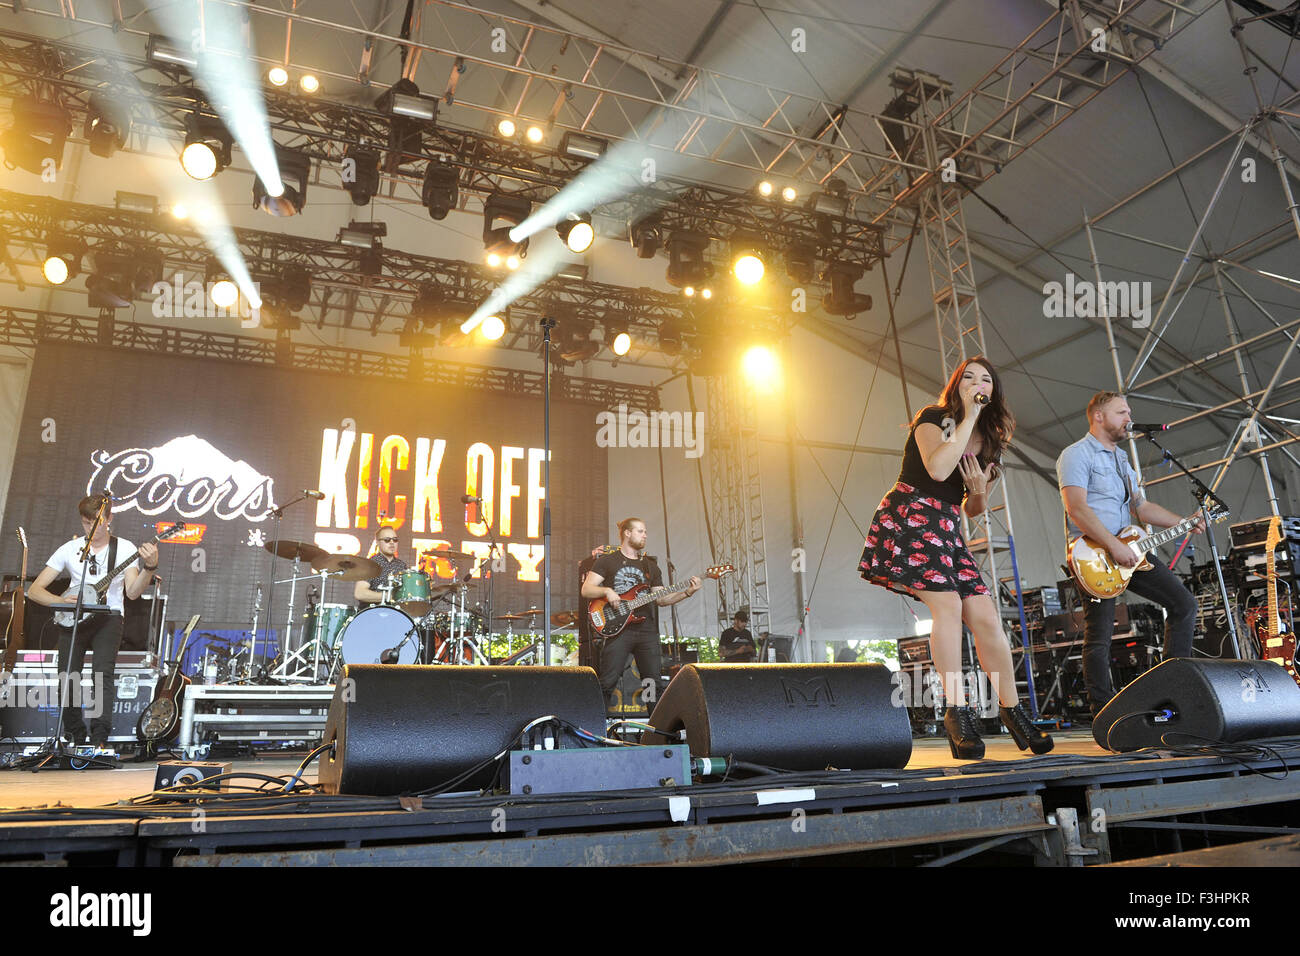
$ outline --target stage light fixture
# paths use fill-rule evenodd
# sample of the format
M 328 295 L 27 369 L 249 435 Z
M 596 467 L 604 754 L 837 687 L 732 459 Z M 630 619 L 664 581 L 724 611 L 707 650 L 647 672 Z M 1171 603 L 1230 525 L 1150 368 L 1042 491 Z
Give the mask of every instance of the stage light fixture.
M 485 264 L 490 268 L 495 269 L 500 267 L 504 261 L 504 257 L 497 253 L 493 252 L 488 252 L 485 257 Z
M 359 274 L 368 277 L 377 277 L 382 274 L 383 264 L 383 244 L 377 241 L 372 248 L 362 251 L 359 257 Z
M 445 219 L 449 212 L 457 206 L 459 195 L 458 170 L 440 158 L 430 160 L 426 168 L 422 189 L 422 202 L 432 219 L 437 220 Z
M 380 188 L 380 174 L 379 169 L 380 155 L 377 150 L 349 145 L 344 153 L 343 162 L 344 176 L 343 187 L 350 194 L 353 205 L 362 206 L 369 204 Z
M 435 98 L 421 96 L 415 83 L 407 79 L 401 79 L 376 99 L 375 104 L 378 109 L 391 116 L 387 154 L 384 169 L 391 174 L 396 173 L 402 163 L 423 157 L 423 124 L 435 122 L 438 102 Z
M 496 341 L 500 339 L 504 336 L 506 329 L 506 322 L 501 316 L 495 315 L 490 315 L 483 320 L 480 327 L 481 333 L 485 339 L 492 341 Z
M 699 293 L 702 299 L 707 300 L 711 299 L 713 295 L 712 289 L 706 286 L 700 289 Z
M 605 324 L 604 340 L 606 345 L 615 356 L 622 357 L 626 355 L 630 349 L 632 341 L 627 320 L 623 318 L 607 318 Z
M 443 291 L 436 285 L 431 283 L 425 283 L 420 286 L 410 308 L 410 316 L 417 321 L 419 325 L 426 328 L 438 324 L 442 319 L 445 312 Z
M 561 265 L 556 274 L 557 278 L 573 281 L 583 281 L 587 279 L 589 270 L 585 263 L 572 262 L 568 262 Z
M 521 258 L 517 255 L 511 255 L 506 258 L 505 262 L 506 268 L 510 271 L 515 271 L 521 266 Z
M 843 180 L 836 178 L 831 178 L 826 183 L 823 189 L 810 197 L 806 204 L 809 209 L 815 213 L 823 216 L 842 217 L 846 215 L 848 206 L 847 195 L 847 186 Z
M 863 276 L 865 269 L 861 264 L 841 261 L 831 261 L 823 272 L 823 279 L 831 283 L 831 292 L 823 297 L 822 306 L 828 314 L 853 318 L 859 313 L 870 310 L 872 306 L 871 296 L 854 292 L 854 284 Z
M 221 121 L 192 113 L 186 120 L 186 134 L 181 155 L 181 167 L 193 180 L 204 181 L 210 179 L 230 165 L 233 139 Z
M 810 283 L 813 279 L 816 271 L 816 256 L 815 247 L 808 244 L 795 244 L 786 249 L 786 266 L 787 276 L 793 281 L 802 285 Z
M 140 275 L 139 256 L 114 247 L 110 250 L 98 249 L 91 254 L 92 268 L 86 279 L 89 305 L 93 308 L 124 308 L 130 306 L 140 279 L 149 277 Z
M 774 186 L 772 182 L 768 180 L 764 180 L 759 183 L 757 188 L 758 192 L 761 196 L 766 198 L 771 196 L 774 191 Z
M 0 146 L 5 152 L 5 164 L 10 168 L 18 167 L 38 175 L 46 174 L 51 164 L 56 171 L 61 168 L 66 141 L 72 130 L 72 123 L 67 111 L 57 104 L 44 102 L 31 96 L 23 96 L 14 100 L 14 124 L 0 136 Z
M 306 73 L 301 76 L 299 82 L 299 87 L 302 92 L 309 95 L 317 93 L 320 89 L 320 81 L 314 74 Z
M 595 235 L 590 213 L 571 213 L 563 220 L 556 225 L 556 232 L 570 251 L 576 254 L 582 254 L 589 250 L 594 241 Z
M 545 134 L 541 127 L 534 124 L 529 126 L 526 131 L 525 136 L 530 143 L 539 144 L 543 141 Z
M 152 195 L 119 190 L 115 192 L 114 206 L 117 210 L 138 213 L 146 215 L 156 215 L 158 211 L 158 198 Z
M 130 130 L 131 120 L 129 109 L 121 104 L 114 102 L 104 95 L 97 93 L 90 96 L 84 130 L 84 135 L 87 140 L 92 154 L 104 158 L 109 158 L 119 149 L 124 147 Z
M 341 244 L 366 250 L 372 249 L 382 245 L 380 241 L 387 233 L 386 223 L 378 222 L 350 221 L 348 226 L 339 230 L 337 240 Z
M 567 130 L 560 141 L 560 154 L 571 158 L 591 161 L 600 158 L 606 151 L 608 144 L 607 140 Z
M 505 138 L 513 138 L 517 130 L 516 125 L 512 119 L 503 116 L 498 123 L 497 128 L 499 135 Z
M 792 186 L 785 186 L 782 190 L 781 194 L 784 201 L 789 202 L 794 202 L 797 198 L 797 190 Z
M 780 385 L 780 364 L 773 350 L 765 345 L 753 345 L 742 356 L 742 366 L 745 377 L 750 385 L 762 391 L 769 392 L 774 390 Z
M 654 257 L 663 241 L 662 218 L 660 214 L 654 213 L 629 222 L 629 239 L 639 258 L 646 259 Z
M 666 273 L 666 281 L 675 287 L 698 286 L 704 283 L 713 273 L 713 267 L 705 258 L 705 251 L 709 242 L 709 237 L 697 233 L 685 232 L 675 232 L 670 235 L 666 244 L 669 258 L 669 263 Z
M 277 196 L 270 195 L 260 176 L 256 176 L 253 185 L 253 208 L 259 208 L 273 216 L 286 217 L 300 213 L 305 205 L 308 182 L 310 178 L 311 166 L 310 157 L 302 153 L 277 146 L 275 150 L 276 160 L 282 181 L 283 192 Z
M 305 307 L 310 300 L 311 280 L 309 271 L 301 265 L 289 264 L 284 267 L 278 281 L 272 284 L 276 300 L 290 313 L 296 313 Z
M 488 197 L 484 204 L 484 214 L 483 241 L 486 252 L 504 256 L 515 255 L 522 259 L 526 255 L 529 239 L 516 243 L 509 236 L 511 227 L 519 225 L 532 213 L 532 203 L 527 199 L 500 193 L 494 193 Z M 504 220 L 508 225 L 496 226 L 498 220 Z
M 682 290 L 684 295 L 688 297 L 693 297 L 696 293 L 696 289 L 691 285 L 685 285 Z
M 172 46 L 160 36 L 151 34 L 148 38 L 146 45 L 146 60 L 152 66 L 181 66 L 192 71 L 197 65 L 197 57 L 192 54 L 183 52 L 178 48 Z
M 47 254 L 42 266 L 42 273 L 46 280 L 53 285 L 61 285 L 78 275 L 80 271 L 82 257 L 85 251 L 84 243 L 64 237 L 50 239 L 47 245 Z
M 209 294 L 213 304 L 220 308 L 229 309 L 238 304 L 239 292 L 237 285 L 227 277 L 222 277 L 212 283 Z
M 189 216 L 189 209 L 184 203 L 175 203 L 171 208 L 170 212 L 173 217 L 178 220 L 186 220 Z
M 731 238 L 732 266 L 733 275 L 740 283 L 747 286 L 755 285 L 763 279 L 766 270 L 765 259 L 767 253 L 763 243 L 756 237 L 738 233 Z
M 268 80 L 274 87 L 283 87 L 288 83 L 289 77 L 288 71 L 283 67 L 277 66 L 271 68 L 266 75 Z
M 680 354 L 683 344 L 682 331 L 681 326 L 674 321 L 670 320 L 665 322 L 659 327 L 658 338 L 661 351 L 669 355 L 675 355 Z

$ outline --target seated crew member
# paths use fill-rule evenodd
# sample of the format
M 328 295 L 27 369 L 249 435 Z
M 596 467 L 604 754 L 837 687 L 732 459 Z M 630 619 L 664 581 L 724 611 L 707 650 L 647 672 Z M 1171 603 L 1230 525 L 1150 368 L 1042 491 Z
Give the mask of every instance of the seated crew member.
M 719 657 L 722 662 L 750 663 L 755 662 L 757 658 L 757 647 L 753 636 L 748 628 L 749 616 L 747 611 L 739 609 L 734 616 L 732 626 L 722 632 L 719 642 Z
M 657 607 L 667 607 L 685 600 L 701 588 L 699 577 L 692 577 L 685 591 L 665 595 L 637 610 L 635 615 L 644 618 L 640 623 L 629 623 L 618 635 L 605 641 L 600 657 L 600 684 L 608 702 L 612 704 L 612 693 L 622 675 L 630 655 L 634 656 L 640 676 L 658 681 L 662 674 L 662 658 L 658 622 Z M 603 598 L 613 607 L 621 603 L 621 596 L 642 583 L 656 589 L 663 586 L 661 573 L 656 563 L 643 554 L 647 539 L 645 523 L 639 518 L 626 518 L 618 524 L 620 543 L 619 550 L 599 557 L 583 581 L 581 592 L 583 597 L 592 600 Z
M 1133 550 L 1115 535 L 1131 523 L 1149 523 L 1157 527 L 1170 527 L 1182 520 L 1178 515 L 1145 499 L 1127 454 L 1117 446 L 1126 437 L 1131 415 L 1127 400 L 1116 392 L 1097 392 L 1087 404 L 1088 435 L 1064 449 L 1057 461 L 1058 480 L 1064 504 L 1067 542 L 1083 533 L 1104 548 L 1123 567 L 1133 567 L 1138 563 Z M 1197 601 L 1169 567 L 1154 554 L 1147 555 L 1152 569 L 1133 574 L 1127 590 L 1162 605 L 1167 612 L 1163 659 L 1191 656 Z M 1115 694 L 1109 670 L 1116 598 L 1085 601 L 1083 673 L 1091 713 L 1094 718 Z M 1204 531 L 1204 521 L 1197 521 L 1194 531 Z
M 87 615 L 76 628 L 76 645 L 72 644 L 73 628 L 58 626 L 58 668 L 64 732 L 76 745 L 87 741 L 87 731 L 82 708 L 76 705 L 80 691 L 80 678 L 87 649 L 91 649 L 95 699 L 89 735 L 91 745 L 106 749 L 111 730 L 115 664 L 123 633 L 124 598 L 138 599 L 149 585 L 158 566 L 159 553 L 155 543 L 141 544 L 136 562 L 117 575 L 108 588 L 104 602 L 112 612 Z M 90 562 L 85 567 L 87 584 L 97 584 L 110 571 L 136 551 L 133 543 L 111 534 L 111 503 L 98 494 L 84 497 L 77 506 L 84 534 L 62 545 L 54 552 L 29 589 L 27 597 L 40 604 L 73 603 L 82 584 L 83 563 L 80 553 L 103 501 L 104 516 L 90 541 Z M 65 598 L 46 589 L 64 573 L 71 577 L 70 598 Z M 70 688 L 65 699 L 63 687 Z
M 363 610 L 370 605 L 381 603 L 386 599 L 385 594 L 380 592 L 379 588 L 388 586 L 390 573 L 406 570 L 409 566 L 401 559 L 396 557 L 399 539 L 397 532 L 390 526 L 382 525 L 376 530 L 374 539 L 378 548 L 371 558 L 380 565 L 381 573 L 368 581 L 357 581 L 354 590 L 354 596 Z

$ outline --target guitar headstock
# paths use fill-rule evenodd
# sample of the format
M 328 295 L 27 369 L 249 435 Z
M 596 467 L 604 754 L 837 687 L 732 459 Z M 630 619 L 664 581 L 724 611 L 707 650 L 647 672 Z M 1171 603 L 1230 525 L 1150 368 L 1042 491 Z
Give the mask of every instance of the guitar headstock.
M 704 575 L 714 580 L 718 580 L 730 574 L 735 573 L 736 569 L 732 564 L 726 564 L 709 567 Z
M 1270 520 L 1267 531 L 1265 546 L 1265 554 L 1271 554 L 1282 541 L 1281 530 L 1281 520 L 1280 516 L 1274 515 Z
M 17 530 L 17 534 L 24 550 L 28 549 L 28 544 L 25 533 L 25 529 L 20 526 Z

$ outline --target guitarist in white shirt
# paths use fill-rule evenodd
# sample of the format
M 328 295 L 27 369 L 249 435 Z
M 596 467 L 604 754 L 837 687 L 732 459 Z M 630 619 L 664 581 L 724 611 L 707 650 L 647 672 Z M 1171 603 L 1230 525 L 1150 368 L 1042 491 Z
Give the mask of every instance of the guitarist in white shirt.
M 1130 569 L 1139 563 L 1134 551 L 1116 535 L 1132 522 L 1147 523 L 1160 528 L 1172 527 L 1184 519 L 1144 497 L 1127 454 L 1118 445 L 1126 438 L 1132 412 L 1122 394 L 1105 391 L 1094 394 L 1087 407 L 1090 434 L 1064 449 L 1057 462 L 1058 480 L 1065 510 L 1067 542 L 1082 533 L 1106 550 L 1117 564 Z M 1196 600 L 1165 563 L 1152 552 L 1147 557 L 1153 567 L 1133 574 L 1127 590 L 1163 606 L 1167 612 L 1163 659 L 1192 656 Z M 1115 598 L 1088 600 L 1084 594 L 1085 626 L 1083 672 L 1091 712 L 1094 717 L 1115 694 L 1110 674 Z M 1198 533 L 1204 530 L 1204 521 L 1198 521 L 1193 528 Z
M 106 747 L 111 728 L 111 707 L 116 656 L 122 640 L 124 597 L 137 598 L 147 589 L 159 564 L 157 545 L 146 543 L 139 548 L 137 560 L 110 583 L 105 600 L 112 612 L 86 615 L 77 628 L 76 647 L 72 647 L 72 628 L 59 626 L 58 631 L 58 668 L 61 686 L 78 686 L 87 648 L 92 651 L 92 667 L 97 695 L 89 733 L 90 742 L 97 747 Z M 84 534 L 66 543 L 56 550 L 29 589 L 27 598 L 43 605 L 73 603 L 83 583 L 80 553 L 104 498 L 99 495 L 89 495 L 79 502 L 78 509 Z M 112 558 L 111 501 L 104 504 L 104 518 L 91 541 L 91 559 L 86 571 L 86 584 L 94 585 L 112 568 L 112 563 L 127 560 L 135 550 L 135 545 L 119 537 Z M 88 733 L 80 706 L 65 706 L 63 710 L 64 731 L 77 743 L 85 742 Z M 47 589 L 63 573 L 71 577 L 70 597 L 56 595 Z M 75 693 L 70 702 L 78 702 Z

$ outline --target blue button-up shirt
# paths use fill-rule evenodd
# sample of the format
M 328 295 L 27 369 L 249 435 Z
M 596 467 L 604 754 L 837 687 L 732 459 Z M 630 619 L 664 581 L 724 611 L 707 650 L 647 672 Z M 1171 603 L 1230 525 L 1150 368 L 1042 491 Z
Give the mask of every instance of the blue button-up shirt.
M 1058 487 L 1076 486 L 1086 489 L 1087 504 L 1109 531 L 1114 534 L 1133 522 L 1129 506 L 1135 506 L 1143 500 L 1137 477 L 1127 454 L 1119 448 L 1109 449 L 1090 433 L 1066 448 L 1057 459 Z M 1066 513 L 1066 537 L 1073 537 L 1082 533 Z

